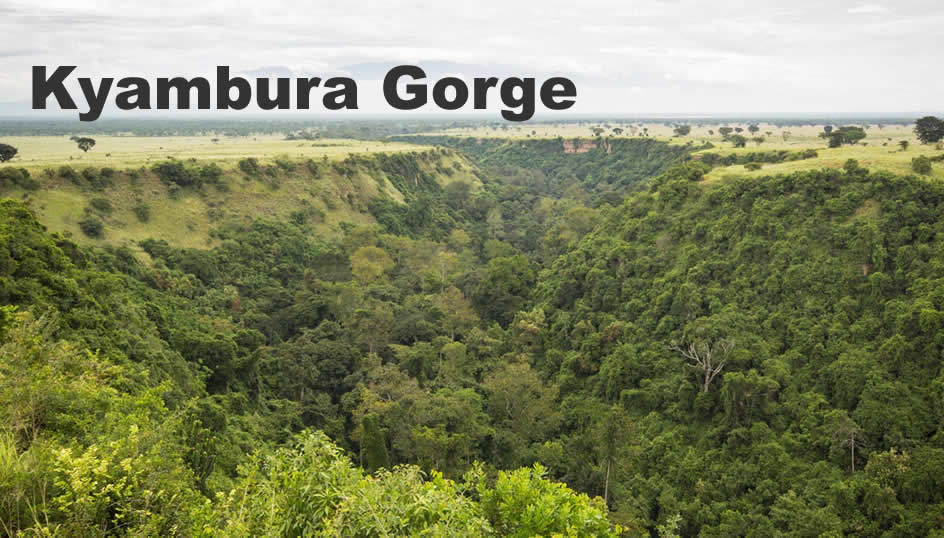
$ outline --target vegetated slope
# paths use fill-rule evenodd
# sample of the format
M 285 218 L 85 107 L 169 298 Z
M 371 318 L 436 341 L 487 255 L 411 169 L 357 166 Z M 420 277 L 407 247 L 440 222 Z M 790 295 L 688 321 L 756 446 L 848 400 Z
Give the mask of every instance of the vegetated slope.
M 704 184 L 707 164 L 687 162 L 636 188 L 618 208 L 595 203 L 574 177 L 560 198 L 537 168 L 517 168 L 521 176 L 481 175 L 481 187 L 403 154 L 376 164 L 396 190 L 365 201 L 375 224 L 345 225 L 334 235 L 313 233 L 310 215 L 256 212 L 251 219 L 219 221 L 211 247 L 187 248 L 160 239 L 140 240 L 147 264 L 127 248 L 103 243 L 79 246 L 45 232 L 21 204 L 5 201 L 0 209 L 0 303 L 19 305 L 21 314 L 5 311 L 0 331 L 2 455 L 0 519 L 9 530 L 46 525 L 65 533 L 109 532 L 254 534 L 349 530 L 356 534 L 402 534 L 427 529 L 524 535 L 608 532 L 601 505 L 542 478 L 538 462 L 577 491 L 606 498 L 611 519 L 635 533 L 677 530 L 708 535 L 848 533 L 922 535 L 939 528 L 941 517 L 941 324 L 944 317 L 940 212 L 944 188 L 923 180 L 868 173 L 860 168 Z M 195 197 L 218 190 L 215 172 L 194 162 L 148 171 Z M 682 347 L 710 345 L 726 366 L 709 383 L 670 346 L 673 339 Z M 247 162 L 243 174 L 264 186 L 289 174 L 278 166 Z M 445 474 L 424 482 L 413 467 L 365 478 L 364 473 L 405 463 Z M 567 166 L 594 151 L 550 156 Z M 605 150 L 592 164 L 588 178 L 607 168 Z M 3 177 L 24 190 L 33 177 Z M 322 430 L 349 458 L 318 434 L 304 430 Z M 672 165 L 655 154 L 654 170 Z M 375 165 L 357 162 L 355 176 Z M 531 468 L 500 476 L 499 469 Z
M 233 288 L 210 288 L 190 274 L 141 265 L 126 248 L 85 249 L 46 231 L 21 203 L 0 199 L 0 325 L 0 527 L 4 534 L 95 535 L 288 535 L 322 533 L 330 535 L 548 535 L 565 531 L 582 535 L 615 535 L 601 503 L 547 480 L 541 466 L 494 474 L 465 463 L 468 473 L 457 482 L 406 465 L 368 477 L 321 433 L 292 434 L 305 424 L 344 428 L 344 421 L 326 415 L 334 405 L 329 392 L 350 381 L 339 368 L 358 366 L 360 356 L 337 322 L 323 323 L 281 351 L 242 319 L 225 315 L 247 309 L 250 319 L 259 319 L 258 311 L 226 296 Z M 308 242 L 295 224 L 260 223 L 251 233 L 265 242 L 232 242 L 248 257 L 268 253 L 256 265 L 242 264 L 252 279 L 277 274 L 287 279 L 301 263 L 333 258 L 330 250 Z M 443 402 L 477 404 L 468 393 L 453 397 L 439 392 Z M 364 434 L 370 437 L 376 418 L 368 414 Z M 351 285 L 352 303 L 335 308 L 355 307 L 357 285 Z M 195 265 L 205 250 L 189 251 Z M 377 454 L 377 444 L 362 448 Z M 398 370 L 392 365 L 376 376 Z
M 657 522 L 680 515 L 682 533 L 720 536 L 841 533 L 869 536 L 885 534 L 917 536 L 941 531 L 944 512 L 944 370 L 944 221 L 944 186 L 934 181 L 869 172 L 849 161 L 843 171 L 828 170 L 699 185 L 697 174 L 670 173 L 608 215 L 603 224 L 541 274 L 537 301 L 546 320 L 535 340 L 534 366 L 559 381 L 563 416 L 559 461 L 543 460 L 571 485 L 589 492 L 602 477 L 573 454 L 588 453 L 596 441 L 587 432 L 587 402 L 609 403 L 626 412 L 633 429 L 623 429 L 627 449 L 611 462 L 609 491 L 616 510 Z M 702 362 L 711 347 L 713 368 L 724 367 L 706 387 L 704 368 L 683 355 L 691 346 Z
M 597 204 L 604 202 L 617 205 L 628 191 L 683 159 L 694 149 L 689 145 L 676 145 L 648 138 L 631 138 L 517 139 L 459 137 L 439 135 L 394 136 L 392 140 L 443 146 L 456 149 L 467 155 L 480 167 L 512 183 L 528 183 L 535 189 L 553 197 L 560 197 L 571 187 L 579 187 Z
M 160 239 L 180 247 L 207 248 L 218 243 L 212 230 L 224 224 L 244 224 L 261 217 L 297 221 L 320 236 L 339 236 L 342 226 L 374 223 L 370 208 L 385 199 L 393 207 L 404 205 L 421 183 L 428 189 L 436 190 L 453 182 L 463 182 L 473 191 L 481 186 L 476 168 L 460 156 L 444 149 L 413 152 L 354 154 L 340 160 L 300 160 L 282 156 L 271 162 L 252 158 L 243 159 L 236 167 L 222 167 L 211 161 L 167 160 L 150 166 L 133 169 L 60 166 L 32 172 L 10 165 L 0 166 L 0 194 L 24 199 L 46 226 L 81 243 L 104 243 L 134 247 L 137 241 L 149 238 Z
M 236 175 L 210 163 L 169 161 L 143 171 L 59 170 L 38 179 L 6 166 L 5 189 L 39 198 L 51 192 L 43 183 L 64 181 L 104 226 L 80 231 L 105 237 L 80 245 L 47 232 L 23 205 L 4 200 L 0 224 L 0 302 L 20 309 L 5 309 L 0 337 L 3 428 L 2 522 L 6 532 L 39 527 L 68 534 L 130 531 L 154 534 L 219 532 L 252 534 L 288 528 L 308 532 L 334 525 L 368 534 L 413 532 L 425 528 L 529 535 L 562 532 L 607 533 L 610 525 L 600 504 L 543 479 L 541 467 L 502 476 L 498 471 L 538 463 L 559 431 L 558 388 L 531 367 L 528 325 L 510 326 L 518 310 L 527 310 L 541 258 L 565 249 L 591 229 L 600 212 L 568 197 L 547 204 L 527 187 L 488 179 L 477 187 L 478 174 L 445 149 L 426 154 L 379 156 L 331 163 L 244 161 Z M 362 177 L 375 179 L 379 194 L 361 203 L 378 224 L 343 225 L 337 234 L 317 234 L 310 213 L 273 206 L 271 212 L 236 207 L 245 218 L 220 219 L 212 230 L 213 244 L 190 248 L 177 237 L 135 238 L 148 257 L 143 263 L 129 245 L 112 243 L 127 192 L 146 180 L 168 201 L 222 199 L 256 188 L 260 205 L 290 185 L 339 184 Z M 320 438 L 300 432 L 321 429 L 368 472 L 410 462 L 455 480 L 472 471 L 459 485 L 436 478 L 426 484 L 412 467 L 368 481 Z M 319 513 L 306 508 L 332 491 L 336 494 Z M 525 233 L 516 233 L 515 224 L 531 218 Z M 416 510 L 409 501 L 441 508 Z M 394 500 L 378 504 L 369 494 Z

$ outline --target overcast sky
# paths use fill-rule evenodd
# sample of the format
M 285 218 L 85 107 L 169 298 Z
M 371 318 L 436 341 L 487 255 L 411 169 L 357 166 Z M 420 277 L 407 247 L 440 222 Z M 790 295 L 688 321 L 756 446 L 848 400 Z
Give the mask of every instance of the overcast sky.
M 215 65 L 230 65 L 235 72 L 258 76 L 326 76 L 345 72 L 358 81 L 362 112 L 390 112 L 376 82 L 390 67 L 402 63 L 418 64 L 435 75 L 570 76 L 578 86 L 576 114 L 857 113 L 912 113 L 944 111 L 944 71 L 940 68 L 944 39 L 944 2 L 921 0 L 850 1 L 842 0 L 739 1 L 721 0 L 526 1 L 328 2 L 159 0 L 147 3 L 111 0 L 0 0 L 0 102 L 9 103 L 0 112 L 29 108 L 31 65 L 78 65 L 74 76 L 213 76 Z M 84 101 L 74 92 L 81 109 Z

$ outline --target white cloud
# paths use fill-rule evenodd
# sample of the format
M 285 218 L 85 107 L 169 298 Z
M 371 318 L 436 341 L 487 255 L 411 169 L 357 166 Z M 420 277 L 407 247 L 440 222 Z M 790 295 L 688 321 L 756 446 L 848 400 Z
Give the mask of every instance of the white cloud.
M 884 112 L 939 111 L 944 90 L 944 72 L 927 68 L 937 64 L 944 20 L 944 3 L 921 0 L 897 0 L 893 11 L 878 4 L 814 0 L 756 0 L 746 4 L 739 0 L 632 0 L 523 0 L 483 0 L 472 3 L 352 0 L 347 2 L 239 1 L 4 0 L 0 10 L 0 101 L 29 101 L 31 65 L 78 65 L 76 76 L 212 76 L 215 65 L 230 65 L 235 73 L 282 65 L 305 76 L 329 75 L 362 65 L 375 66 L 367 81 L 400 62 L 426 65 L 460 64 L 443 69 L 478 75 L 570 75 L 578 85 L 578 106 L 572 110 L 616 113 L 777 111 L 788 112 Z M 376 112 L 389 112 L 365 82 L 360 89 L 365 111 L 376 104 Z M 882 17 L 852 17 L 848 15 L 878 14 Z
M 880 14 L 884 13 L 888 11 L 884 6 L 873 4 L 868 4 L 864 5 L 860 5 L 849 9 L 846 11 L 851 14 Z

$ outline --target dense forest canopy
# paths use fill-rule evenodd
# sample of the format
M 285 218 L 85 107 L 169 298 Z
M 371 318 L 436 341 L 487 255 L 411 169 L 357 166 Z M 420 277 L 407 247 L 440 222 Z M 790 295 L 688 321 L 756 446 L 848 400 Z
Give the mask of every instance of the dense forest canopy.
M 851 160 L 841 169 L 705 182 L 705 174 L 730 156 L 691 158 L 697 147 L 646 139 L 525 140 L 416 137 L 459 151 L 474 163 L 480 184 L 447 180 L 456 170 L 440 165 L 444 150 L 350 158 L 314 172 L 302 161 L 266 174 L 259 163 L 219 173 L 191 163 L 157 164 L 143 171 L 194 195 L 258 177 L 383 174 L 403 198 L 383 192 L 358 204 L 374 223 L 344 226 L 337 238 L 312 234 L 305 217 L 220 220 L 213 248 L 184 248 L 156 238 L 138 241 L 140 252 L 100 240 L 84 245 L 44 229 L 27 204 L 7 198 L 0 202 L 0 506 L 0 524 L 5 534 L 284 535 L 697 535 L 927 535 L 944 531 L 944 370 L 944 186 L 929 179 L 870 171 Z M 4 164 L 0 194 L 35 192 L 48 180 Z M 125 188 L 126 171 L 116 171 L 109 183 L 81 185 L 103 197 Z M 743 162 L 778 162 L 810 155 L 759 154 Z

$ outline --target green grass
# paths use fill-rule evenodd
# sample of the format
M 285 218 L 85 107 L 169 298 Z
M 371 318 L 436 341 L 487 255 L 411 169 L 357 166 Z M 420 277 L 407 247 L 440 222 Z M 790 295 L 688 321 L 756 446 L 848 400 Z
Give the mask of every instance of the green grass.
M 784 174 L 822 168 L 841 168 L 849 158 L 857 160 L 860 166 L 876 171 L 882 170 L 901 175 L 913 174 L 910 161 L 919 155 L 932 156 L 944 154 L 944 150 L 938 150 L 932 145 L 912 144 L 906 152 L 899 149 L 897 141 L 886 146 L 867 145 L 844 146 L 840 148 L 825 148 L 822 144 L 805 146 L 815 148 L 818 153 L 817 158 L 779 163 L 763 164 L 760 170 L 751 171 L 740 165 L 714 168 L 706 177 L 704 181 L 715 181 L 728 177 L 758 177 L 776 174 Z M 732 152 L 740 153 L 768 149 L 781 149 L 773 146 L 769 148 L 741 148 L 733 152 L 730 148 L 707 150 L 724 154 Z M 932 172 L 928 177 L 944 180 L 944 162 L 932 164 Z M 802 146 L 792 146 L 788 149 L 802 149 Z
M 289 141 L 280 136 L 233 137 L 211 136 L 151 137 L 119 136 L 96 136 L 96 146 L 85 154 L 66 136 L 29 136 L 5 137 L 0 141 L 18 148 L 20 154 L 5 165 L 14 165 L 33 170 L 66 164 L 76 167 L 94 166 L 99 167 L 128 168 L 150 165 L 171 157 L 182 160 L 191 159 L 214 161 L 225 168 L 234 167 L 238 160 L 249 157 L 269 159 L 282 155 L 295 159 L 322 159 L 325 155 L 330 159 L 344 158 L 350 154 L 411 151 L 426 149 L 415 145 L 393 142 L 342 140 Z
M 223 223 L 246 222 L 259 218 L 287 219 L 298 210 L 308 214 L 306 226 L 312 234 L 329 237 L 341 234 L 341 223 L 368 224 L 376 223 L 368 210 L 368 201 L 384 194 L 401 203 L 403 196 L 384 174 L 370 173 L 361 166 L 353 176 L 339 174 L 332 166 L 321 166 L 319 177 L 313 177 L 305 163 L 310 158 L 321 164 L 324 154 L 333 162 L 354 153 L 378 154 L 382 151 L 426 151 L 428 147 L 405 144 L 390 144 L 343 141 L 337 145 L 312 147 L 311 142 L 306 143 L 306 152 L 294 155 L 275 151 L 296 143 L 271 139 L 265 142 L 231 141 L 223 146 L 226 152 L 208 152 L 206 146 L 185 147 L 189 137 L 179 139 L 110 138 L 123 142 L 124 152 L 111 158 L 98 158 L 56 160 L 64 149 L 54 137 L 37 137 L 27 149 L 33 153 L 32 176 L 42 184 L 39 191 L 7 190 L 0 195 L 25 200 L 48 230 L 61 233 L 82 244 L 110 244 L 128 247 L 140 252 L 136 242 L 148 238 L 163 239 L 176 246 L 190 248 L 210 248 L 217 244 L 210 231 Z M 173 156 L 219 163 L 224 169 L 224 190 L 208 184 L 200 189 L 182 189 L 176 196 L 149 168 L 163 159 L 150 152 L 151 146 L 162 143 L 179 150 Z M 112 165 L 117 171 L 113 185 L 102 191 L 95 191 L 42 171 L 47 168 L 57 169 L 60 165 L 69 165 L 79 171 L 90 166 Z M 462 179 L 477 189 L 482 184 L 474 174 L 475 167 L 458 154 L 446 154 L 437 164 L 421 164 L 444 185 Z M 261 166 L 272 165 L 274 160 L 267 151 L 282 159 L 288 155 L 295 166 L 292 172 L 279 172 L 276 178 L 253 179 L 238 171 L 238 159 L 258 155 Z M 114 211 L 101 217 L 105 224 L 104 238 L 90 239 L 78 227 L 92 198 L 107 198 Z M 133 210 L 139 203 L 150 207 L 150 219 L 142 223 Z M 25 166 L 29 161 L 15 160 L 0 166 Z M 452 169 L 451 175 L 437 172 L 439 167 Z M 239 145 L 245 145 L 246 153 L 234 153 Z M 50 153 L 34 153 L 42 149 Z
M 747 124 L 730 123 L 730 127 L 740 127 L 744 130 L 741 134 L 749 139 L 745 148 L 735 148 L 718 133 L 719 125 L 693 125 L 689 136 L 673 137 L 672 127 L 659 123 L 644 123 L 651 137 L 675 144 L 691 143 L 699 145 L 709 142 L 716 147 L 703 151 L 726 155 L 732 153 L 740 154 L 759 151 L 780 150 L 797 151 L 813 147 L 818 153 L 818 158 L 773 164 L 764 164 L 760 170 L 751 171 L 740 165 L 714 168 L 705 179 L 710 182 L 729 177 L 754 177 L 824 168 L 841 168 L 848 159 L 856 159 L 861 166 L 875 170 L 884 170 L 899 174 L 912 174 L 911 159 L 920 155 L 933 156 L 944 154 L 944 150 L 938 150 L 932 145 L 921 145 L 915 137 L 911 125 L 870 126 L 866 131 L 868 136 L 858 145 L 831 149 L 827 147 L 826 141 L 818 136 L 823 130 L 823 125 L 788 126 L 782 128 L 761 122 L 757 135 L 766 138 L 760 145 L 750 140 L 751 136 L 746 130 Z M 626 131 L 619 137 L 632 137 L 628 130 L 629 122 L 601 121 L 581 124 L 563 124 L 545 123 L 507 126 L 508 128 L 482 126 L 478 127 L 449 129 L 436 134 L 446 134 L 487 138 L 491 137 L 516 139 L 529 138 L 588 138 L 592 136 L 591 127 L 607 124 L 606 136 L 613 137 L 612 128 L 619 127 Z M 935 163 L 930 177 L 944 180 L 944 163 Z M 901 151 L 898 144 L 905 139 L 911 144 L 907 151 Z

